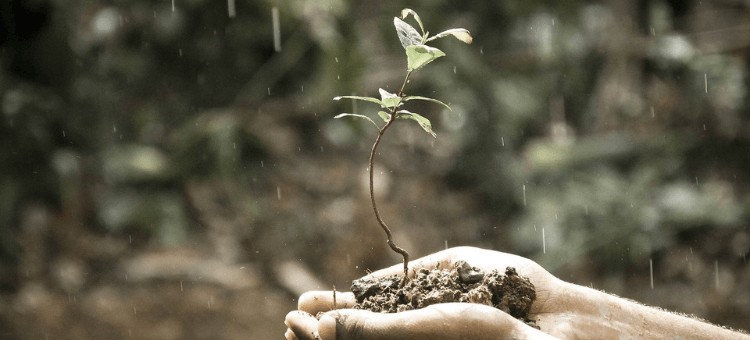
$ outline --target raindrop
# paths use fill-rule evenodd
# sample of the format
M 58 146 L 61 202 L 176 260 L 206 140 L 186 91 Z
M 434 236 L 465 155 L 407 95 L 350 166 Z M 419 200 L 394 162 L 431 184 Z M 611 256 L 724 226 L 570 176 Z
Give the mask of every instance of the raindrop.
M 63 137 L 66 137 L 66 134 L 64 130 L 62 130 Z
M 320 146 L 320 147 L 321 152 L 325 151 L 324 150 L 323 146 Z
M 175 0 L 172 0 L 172 12 L 175 12 Z
M 338 57 L 335 57 L 335 62 L 338 63 L 339 62 Z
M 274 48 L 276 52 L 280 52 L 281 50 L 281 44 L 280 27 L 279 12 L 278 7 L 273 7 L 272 10 L 272 19 L 274 39 Z
M 301 92 L 304 92 L 304 85 L 301 85 Z
M 703 130 L 706 131 L 706 126 L 707 125 L 703 124 Z
M 544 228 L 542 228 L 543 244 L 543 253 L 546 254 L 546 241 L 545 232 Z
M 347 261 L 347 266 L 350 266 L 351 264 L 350 254 L 348 254 L 346 255 Z
M 705 93 L 707 93 L 707 75 L 708 74 L 704 73 L 704 81 L 705 89 Z
M 233 145 L 233 149 L 236 149 L 236 142 L 234 142 Z
M 132 244 L 132 235 L 129 235 L 129 243 Z
M 180 284 L 180 290 L 182 293 L 183 289 L 183 282 L 181 279 Z
M 270 96 L 271 92 L 270 94 L 270 88 L 271 87 L 267 88 L 268 95 Z
M 264 163 L 261 159 L 261 167 L 263 168 L 264 167 Z
M 650 284 L 652 290 L 654 288 L 653 277 L 653 262 L 651 258 L 649 261 L 650 279 Z
M 456 66 L 455 65 L 453 69 L 454 73 L 455 75 L 457 71 L 457 70 Z
M 340 75 L 337 75 L 337 80 L 340 80 Z
M 179 49 L 178 50 L 179 56 L 182 57 L 183 56 L 183 52 L 181 48 Z
M 526 198 L 526 187 L 527 186 L 523 185 L 523 199 L 524 205 L 525 207 L 527 203 Z
M 505 146 L 504 141 L 504 137 L 501 137 L 501 141 L 503 148 Z
M 651 111 L 651 117 L 653 118 L 655 117 L 655 113 L 654 108 L 652 105 L 650 109 Z
M 113 124 L 113 133 L 117 132 L 117 128 L 116 125 Z
M 443 241 L 445 242 L 445 249 L 448 249 L 448 244 L 447 240 Z
M 483 46 L 481 46 L 480 49 L 480 51 L 479 51 L 482 56 L 483 54 Z
M 137 314 L 136 307 L 133 307 L 134 313 L 134 315 Z
M 278 200 L 281 200 L 281 190 L 279 186 L 277 186 L 277 196 Z
M 719 289 L 719 275 L 718 271 L 719 269 L 718 264 L 718 260 L 715 260 L 715 280 L 716 288 Z
M 236 11 L 235 0 L 227 0 L 228 2 L 228 15 L 230 18 L 234 18 L 236 15 Z

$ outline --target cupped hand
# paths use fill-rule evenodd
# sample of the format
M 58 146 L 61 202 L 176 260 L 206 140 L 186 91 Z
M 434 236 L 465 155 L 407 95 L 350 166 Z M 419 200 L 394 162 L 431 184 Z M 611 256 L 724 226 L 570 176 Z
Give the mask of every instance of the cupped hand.
M 290 312 L 286 318 L 287 331 L 286 336 L 289 340 L 317 339 L 330 340 L 357 339 L 361 340 L 372 339 L 495 339 L 500 338 L 523 339 L 555 339 L 550 336 L 529 326 L 494 307 L 465 303 L 449 303 L 433 305 L 422 309 L 392 314 L 373 313 L 368 311 L 350 309 L 356 302 L 353 293 L 336 293 L 336 310 L 333 310 L 333 292 L 306 292 L 300 297 L 297 311 Z M 459 247 L 446 250 L 409 262 L 409 276 L 420 269 L 451 268 L 457 261 L 462 260 L 487 272 L 494 270 L 502 272 L 508 267 L 515 267 L 520 275 L 529 277 L 536 289 L 537 297 L 531 308 L 528 317 L 543 323 L 548 315 L 555 314 L 558 305 L 555 293 L 565 284 L 533 261 L 516 255 L 470 247 Z M 399 264 L 372 273 L 366 277 L 378 278 L 403 273 L 403 265 Z M 319 312 L 325 313 L 318 321 L 314 316 Z

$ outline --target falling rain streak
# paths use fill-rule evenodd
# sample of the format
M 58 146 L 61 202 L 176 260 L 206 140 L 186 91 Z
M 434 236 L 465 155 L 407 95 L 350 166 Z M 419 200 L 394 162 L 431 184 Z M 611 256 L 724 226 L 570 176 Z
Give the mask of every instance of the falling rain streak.
M 526 196 L 526 188 L 524 184 L 523 187 L 523 202 L 525 207 L 527 205 Z
M 274 43 L 274 49 L 277 53 L 281 51 L 281 39 L 279 13 L 278 7 L 272 7 L 272 21 L 273 25 Z
M 718 291 L 719 287 L 719 273 L 718 260 L 715 260 L 715 280 L 716 288 Z
M 235 0 L 226 0 L 228 1 L 227 6 L 228 4 L 228 15 L 231 19 L 232 18 L 236 17 L 236 11 Z
M 277 186 L 277 196 L 278 200 L 281 200 L 281 191 L 280 187 Z
M 546 254 L 546 243 L 545 230 L 543 226 L 542 230 L 543 246 L 543 254 Z
M 650 284 L 652 290 L 654 288 L 653 273 L 653 262 L 651 258 L 649 261 L 649 262 L 650 280 Z

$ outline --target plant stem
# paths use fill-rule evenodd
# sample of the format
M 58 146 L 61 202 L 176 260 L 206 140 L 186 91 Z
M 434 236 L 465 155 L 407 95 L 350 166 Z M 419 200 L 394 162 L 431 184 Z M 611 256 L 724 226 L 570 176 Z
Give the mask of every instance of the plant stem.
M 370 194 L 374 211 L 377 220 L 387 236 L 387 242 L 391 249 L 403 256 L 404 266 L 404 276 L 400 284 L 401 288 L 408 280 L 408 269 L 409 255 L 407 251 L 395 245 L 392 239 L 392 234 L 390 230 L 383 221 L 379 213 L 375 199 L 374 192 L 373 178 L 374 168 L 374 159 L 376 152 L 378 146 L 384 133 L 390 125 L 394 122 L 397 117 L 397 113 L 393 112 L 389 121 L 380 129 L 376 140 L 373 146 L 369 161 L 369 176 Z
M 397 94 L 400 96 L 404 95 L 403 94 L 403 91 L 408 81 L 409 77 L 411 73 L 411 71 L 407 71 L 407 73 L 404 81 L 401 88 Z

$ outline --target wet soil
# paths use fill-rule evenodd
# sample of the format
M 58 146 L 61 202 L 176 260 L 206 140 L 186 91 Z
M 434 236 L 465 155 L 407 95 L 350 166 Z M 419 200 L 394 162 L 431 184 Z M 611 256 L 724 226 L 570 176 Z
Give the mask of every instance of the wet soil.
M 482 304 L 497 308 L 526 323 L 533 327 L 538 328 L 533 320 L 528 319 L 529 310 L 536 297 L 535 288 L 528 278 L 520 276 L 513 267 L 507 267 L 504 274 L 494 270 L 488 274 L 464 261 L 459 261 L 450 269 L 422 269 L 417 272 L 415 277 L 399 289 L 400 277 L 396 275 L 377 279 L 360 279 L 353 282 L 351 290 L 355 295 L 357 303 L 353 308 L 385 313 L 394 313 L 423 308 L 437 303 L 462 302 Z

